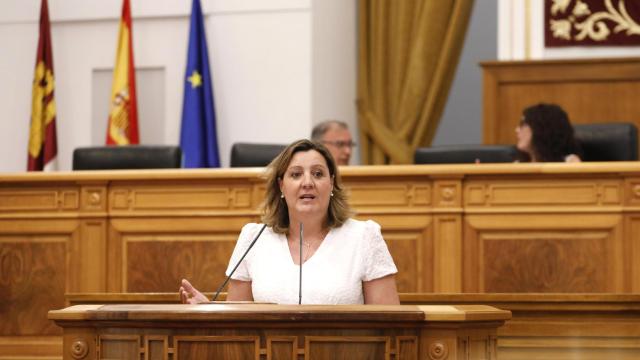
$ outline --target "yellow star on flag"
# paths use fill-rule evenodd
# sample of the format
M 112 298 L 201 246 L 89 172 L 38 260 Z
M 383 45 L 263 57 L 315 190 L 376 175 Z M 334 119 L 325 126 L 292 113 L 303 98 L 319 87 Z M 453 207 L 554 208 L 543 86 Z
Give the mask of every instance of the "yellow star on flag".
M 202 85 L 202 79 L 201 75 L 196 71 L 198 70 L 194 70 L 191 76 L 190 75 L 187 79 L 191 84 L 192 88 L 195 88 Z

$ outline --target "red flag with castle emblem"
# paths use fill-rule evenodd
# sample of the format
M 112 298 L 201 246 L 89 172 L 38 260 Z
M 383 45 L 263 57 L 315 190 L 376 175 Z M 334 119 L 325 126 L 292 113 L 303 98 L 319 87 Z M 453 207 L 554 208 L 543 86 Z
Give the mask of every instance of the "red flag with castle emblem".
M 56 108 L 54 98 L 54 80 L 53 61 L 47 0 L 42 0 L 39 28 L 39 38 L 37 50 L 36 63 L 32 91 L 32 106 L 27 171 L 51 170 L 55 169 L 55 160 L 57 153 L 56 124 Z
M 116 58 L 116 64 L 114 70 L 106 141 L 107 145 L 120 145 L 139 144 L 137 113 L 135 77 L 132 43 L 132 39 L 131 14 L 129 0 L 123 0 L 122 16 L 120 24 L 118 46 Z

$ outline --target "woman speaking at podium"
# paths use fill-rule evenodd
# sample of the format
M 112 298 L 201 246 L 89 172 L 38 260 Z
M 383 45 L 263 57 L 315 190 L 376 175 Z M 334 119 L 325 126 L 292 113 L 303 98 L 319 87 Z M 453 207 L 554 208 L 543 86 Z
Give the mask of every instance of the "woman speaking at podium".
M 263 224 L 250 223 L 243 227 L 226 271 L 227 276 L 231 275 L 227 297 L 228 301 L 251 301 L 284 304 L 399 304 L 395 279 L 396 267 L 381 234 L 380 226 L 372 221 L 360 221 L 350 218 L 351 213 L 335 162 L 327 149 L 321 144 L 307 140 L 298 140 L 290 145 L 267 166 L 266 198 L 263 207 Z M 182 302 L 191 304 L 209 302 L 208 298 L 190 284 L 187 280 L 183 280 L 179 291 Z

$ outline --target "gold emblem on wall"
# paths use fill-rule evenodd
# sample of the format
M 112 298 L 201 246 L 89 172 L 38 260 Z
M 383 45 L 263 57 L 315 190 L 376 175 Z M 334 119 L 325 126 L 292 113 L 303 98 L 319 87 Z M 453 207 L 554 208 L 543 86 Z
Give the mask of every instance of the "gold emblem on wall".
M 636 2 L 625 2 L 625 0 L 547 0 L 545 8 L 545 43 L 546 47 L 583 45 L 598 46 L 613 46 L 636 45 L 640 44 L 640 26 L 635 19 L 640 19 L 640 5 Z

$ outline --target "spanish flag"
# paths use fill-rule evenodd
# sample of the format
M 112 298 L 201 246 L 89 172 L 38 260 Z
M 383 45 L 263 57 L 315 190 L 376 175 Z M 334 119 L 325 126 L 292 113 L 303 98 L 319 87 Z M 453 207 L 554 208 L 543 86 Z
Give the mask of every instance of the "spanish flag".
M 132 43 L 132 37 L 131 14 L 129 0 L 123 0 L 122 16 L 120 24 L 118 46 L 116 58 L 116 63 L 113 78 L 106 142 L 107 145 L 116 145 L 139 144 L 137 114 L 135 76 Z
M 47 0 L 42 0 L 41 7 L 39 30 L 39 38 L 37 50 L 35 71 L 32 92 L 32 107 L 27 170 L 32 171 L 51 170 L 55 169 L 55 160 L 57 153 L 56 126 L 55 127 L 56 109 L 54 95 L 53 61 Z

